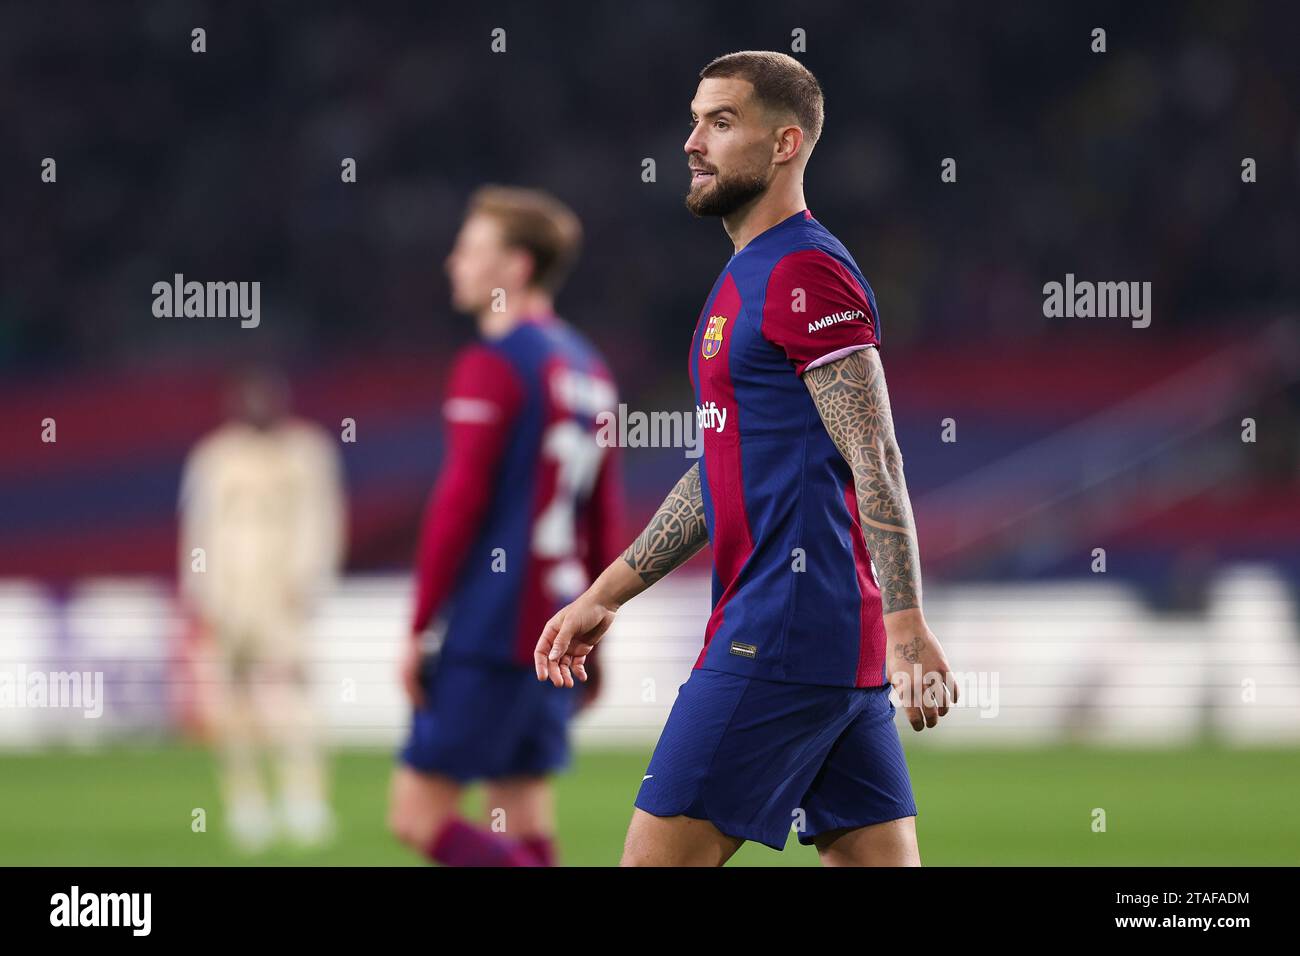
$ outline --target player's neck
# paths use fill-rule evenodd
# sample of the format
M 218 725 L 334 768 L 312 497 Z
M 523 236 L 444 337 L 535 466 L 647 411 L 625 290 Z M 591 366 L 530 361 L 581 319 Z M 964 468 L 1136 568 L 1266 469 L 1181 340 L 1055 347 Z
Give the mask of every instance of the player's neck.
M 807 208 L 801 183 L 794 182 L 784 187 L 775 185 L 731 216 L 724 217 L 724 227 L 732 240 L 737 254 L 755 238 L 772 227 Z
M 536 290 L 527 290 L 514 294 L 509 294 L 504 297 L 504 308 L 500 311 L 486 310 L 479 313 L 476 318 L 477 326 L 480 334 L 486 339 L 499 339 L 510 333 L 519 323 L 528 319 L 548 316 L 553 314 L 553 300 L 551 296 Z

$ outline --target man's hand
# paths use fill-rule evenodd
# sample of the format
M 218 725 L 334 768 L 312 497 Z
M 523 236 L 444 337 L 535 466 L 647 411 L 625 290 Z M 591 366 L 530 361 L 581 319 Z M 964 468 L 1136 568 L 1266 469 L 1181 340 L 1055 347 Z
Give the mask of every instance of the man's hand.
M 424 707 L 425 701 L 423 689 L 420 683 L 422 655 L 421 649 L 417 637 L 412 636 L 408 638 L 400 663 L 400 673 L 402 684 L 413 707 L 418 709 Z
M 574 675 L 584 682 L 588 679 L 586 664 L 587 657 L 612 624 L 617 608 L 599 599 L 592 588 L 555 614 L 546 624 L 535 650 L 536 675 L 539 681 L 549 680 L 557 687 L 574 687 Z
M 887 663 L 890 680 L 902 703 L 909 721 L 916 732 L 935 725 L 958 700 L 958 688 L 943 650 L 937 638 L 926 624 L 918 608 L 885 615 L 887 639 Z
M 611 563 L 581 596 L 555 614 L 545 626 L 534 653 L 538 681 L 550 680 L 557 687 L 574 687 L 574 674 L 580 681 L 588 681 L 587 657 L 611 625 L 617 610 L 626 602 L 695 555 L 708 542 L 698 462 L 683 475 L 637 539 L 626 550 L 621 558 Z

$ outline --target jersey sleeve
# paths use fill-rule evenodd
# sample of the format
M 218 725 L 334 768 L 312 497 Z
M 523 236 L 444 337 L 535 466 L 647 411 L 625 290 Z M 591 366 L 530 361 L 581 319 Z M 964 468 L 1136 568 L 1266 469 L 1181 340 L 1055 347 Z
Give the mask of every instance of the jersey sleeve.
M 819 249 L 807 249 L 789 253 L 775 265 L 768 279 L 761 326 L 763 336 L 788 356 L 797 375 L 857 350 L 880 345 L 878 320 L 865 289 L 852 272 L 838 259 Z
M 473 346 L 460 354 L 452 369 L 442 410 L 446 437 L 444 462 L 425 509 L 417 557 L 416 603 L 412 624 L 415 636 L 424 631 L 452 589 L 490 503 L 499 464 L 525 400 L 525 388 L 509 361 L 487 347 Z

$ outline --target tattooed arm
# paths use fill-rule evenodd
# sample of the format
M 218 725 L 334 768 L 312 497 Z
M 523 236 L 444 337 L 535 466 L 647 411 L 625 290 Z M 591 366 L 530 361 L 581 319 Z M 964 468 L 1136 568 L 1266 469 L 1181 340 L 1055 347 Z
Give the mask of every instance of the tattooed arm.
M 699 468 L 698 462 L 686 472 L 666 498 L 639 537 L 627 548 L 622 557 L 623 561 L 638 574 L 646 588 L 679 566 L 699 551 L 707 541 Z
M 921 607 L 921 582 L 919 556 L 912 512 L 903 472 L 902 457 L 894 435 L 891 408 L 877 349 L 867 348 L 806 372 L 804 380 L 827 431 L 853 472 L 862 531 L 878 577 L 884 614 Z
M 618 560 L 609 565 L 583 595 L 560 611 L 547 623 L 535 650 L 535 668 L 539 680 L 549 679 L 557 686 L 572 686 L 574 674 L 584 682 L 587 678 L 585 667 L 586 657 L 609 628 L 618 609 L 625 603 L 695 555 L 707 541 L 699 468 L 697 462 L 682 477 L 663 502 L 643 531 Z
M 940 644 L 926 624 L 921 609 L 922 586 L 916 532 L 881 361 L 876 347 L 857 350 L 835 361 L 806 371 L 803 378 L 827 431 L 850 468 L 854 478 L 861 530 L 878 578 L 888 645 L 887 654 L 890 675 L 915 730 L 934 725 L 957 698 L 957 688 Z

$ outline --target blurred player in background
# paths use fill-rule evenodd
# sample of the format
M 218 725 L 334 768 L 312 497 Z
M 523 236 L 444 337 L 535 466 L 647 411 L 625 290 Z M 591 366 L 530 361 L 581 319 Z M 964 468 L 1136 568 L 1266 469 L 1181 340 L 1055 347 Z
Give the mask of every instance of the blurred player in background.
M 919 865 L 912 790 L 888 695 L 892 679 L 915 730 L 934 725 L 956 699 L 956 687 L 942 649 L 922 616 L 920 567 L 914 524 L 878 351 L 880 329 L 875 297 L 850 254 L 807 210 L 803 192 L 804 169 L 823 126 L 823 96 L 817 80 L 796 59 L 781 53 L 743 52 L 719 58 L 705 68 L 691 108 L 691 133 L 684 146 L 692 176 L 686 204 L 696 216 L 719 216 L 735 248 L 699 316 L 689 359 L 704 447 L 703 459 L 688 470 L 642 534 L 579 600 L 548 622 L 536 648 L 537 679 L 568 687 L 622 605 L 711 542 L 714 561 L 714 606 L 695 668 L 682 686 L 642 781 L 622 858 L 625 865 L 721 865 L 748 839 L 782 850 L 793 825 L 827 865 Z
M 180 592 L 188 612 L 220 661 L 212 707 L 221 758 L 222 785 L 231 836 L 239 847 L 251 852 L 265 848 L 280 832 L 299 845 L 314 845 L 328 840 L 334 827 L 326 793 L 325 770 L 310 697 L 307 627 L 316 599 L 337 574 L 345 551 L 346 512 L 340 455 L 330 435 L 319 426 L 289 416 L 287 385 L 278 373 L 266 368 L 243 373 L 230 392 L 231 419 L 196 445 L 185 463 L 180 500 Z M 278 788 L 264 786 L 263 757 L 273 762 Z
M 568 762 L 568 719 L 593 696 L 550 692 L 533 677 L 532 656 L 537 632 L 556 610 L 580 594 L 616 553 L 621 492 L 613 453 L 596 442 L 596 415 L 616 408 L 616 388 L 602 358 L 585 338 L 553 314 L 553 298 L 577 257 L 581 225 L 570 209 L 541 191 L 487 186 L 474 195 L 447 264 L 454 309 L 476 317 L 478 338 L 453 361 L 442 412 L 447 436 L 444 463 L 427 505 L 418 556 L 417 603 L 401 674 L 414 708 L 412 729 L 392 781 L 389 825 L 402 842 L 442 865 L 554 866 L 554 811 L 548 776 Z M 472 824 L 457 813 L 465 785 L 484 780 L 488 825 Z M 445 635 L 437 649 L 422 640 L 437 615 Z

